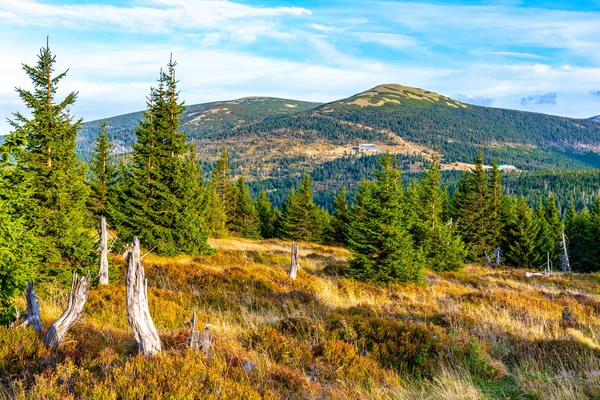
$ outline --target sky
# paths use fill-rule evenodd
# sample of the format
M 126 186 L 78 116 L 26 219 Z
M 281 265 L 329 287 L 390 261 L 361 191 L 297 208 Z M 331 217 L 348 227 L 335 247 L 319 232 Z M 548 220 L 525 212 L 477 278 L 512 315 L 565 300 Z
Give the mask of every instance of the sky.
M 146 96 L 171 54 L 178 64 L 176 72 L 182 99 L 190 104 L 252 96 L 270 96 L 325 102 L 347 97 L 384 83 L 394 83 L 427 89 L 468 103 L 583 118 L 600 114 L 600 0 L 541 1 L 493 0 L 382 1 L 324 0 L 132 0 L 128 1 L 70 0 L 0 0 L 0 134 L 9 133 L 7 120 L 14 111 L 25 111 L 14 87 L 32 88 L 21 64 L 35 64 L 37 55 L 49 35 L 50 47 L 57 58 L 56 71 L 70 70 L 57 91 L 59 98 L 72 90 L 80 93 L 71 113 L 87 121 L 143 110 Z

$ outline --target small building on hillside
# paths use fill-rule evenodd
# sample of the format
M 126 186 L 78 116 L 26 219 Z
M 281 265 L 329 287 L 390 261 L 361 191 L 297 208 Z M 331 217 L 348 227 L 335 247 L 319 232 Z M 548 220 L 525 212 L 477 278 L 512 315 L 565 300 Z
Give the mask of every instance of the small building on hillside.
M 360 144 L 358 147 L 358 152 L 368 152 L 375 153 L 379 152 L 379 151 L 378 147 L 374 144 L 368 143 L 364 143 L 366 144 Z
M 504 172 L 515 172 L 520 171 L 513 165 L 499 165 L 498 167 L 499 171 Z

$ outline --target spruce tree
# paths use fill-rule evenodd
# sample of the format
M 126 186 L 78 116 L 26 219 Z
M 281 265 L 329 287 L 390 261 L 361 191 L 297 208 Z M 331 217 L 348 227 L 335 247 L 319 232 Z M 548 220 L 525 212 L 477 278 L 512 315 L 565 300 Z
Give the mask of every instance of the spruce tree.
M 227 224 L 227 217 L 221 199 L 211 181 L 206 187 L 207 192 L 205 198 L 205 218 L 209 228 L 212 237 L 219 238 L 227 237 L 229 234 L 226 224 Z
M 194 255 L 212 253 L 207 241 L 210 231 L 206 219 L 206 190 L 200 179 L 200 173 L 191 144 L 186 142 L 185 135 L 179 131 L 180 117 L 184 109 L 184 103 L 179 101 L 179 93 L 176 86 L 175 71 L 176 63 L 171 60 L 166 73 L 161 70 L 157 88 L 151 89 L 143 119 L 136 129 L 137 142 L 133 146 L 132 158 L 120 193 L 121 197 L 117 220 L 120 238 L 127 240 L 135 234 L 148 247 L 155 248 L 158 253 L 168 255 L 183 253 Z
M 562 237 L 562 222 L 560 216 L 560 212 L 557 206 L 557 201 L 554 193 L 551 193 L 544 207 L 544 215 L 548 228 L 548 240 L 549 246 L 548 251 L 550 254 L 550 258 L 553 265 L 558 265 L 560 260 Z
M 230 229 L 233 234 L 246 238 L 256 239 L 260 238 L 260 234 L 258 214 L 255 208 L 251 197 L 249 188 L 245 183 L 244 178 L 240 176 L 234 189 L 236 193 L 235 197 L 236 201 L 233 208 L 231 218 Z
M 271 202 L 267 196 L 266 191 L 262 189 L 256 202 L 255 206 L 258 215 L 259 223 L 260 236 L 265 239 L 273 238 L 275 235 L 275 213 L 272 206 Z
M 470 173 L 464 174 L 461 178 L 453 203 L 453 215 L 454 219 L 457 224 L 460 235 L 468 246 L 471 260 L 481 259 L 485 252 L 493 250 L 495 238 L 492 229 L 498 229 L 490 223 L 490 200 L 489 181 L 486 173 L 483 168 L 483 158 L 481 150 L 474 161 L 475 166 Z
M 320 242 L 322 238 L 321 226 L 317 223 L 318 211 L 316 206 L 313 201 L 312 188 L 312 181 L 309 175 L 305 174 L 298 191 L 292 190 L 288 196 L 282 210 L 280 230 L 283 238 L 297 241 Z
M 537 222 L 533 211 L 528 205 L 524 197 L 520 197 L 517 202 L 513 201 L 511 207 L 512 207 L 511 218 L 507 223 L 507 228 L 508 234 L 505 255 L 508 264 L 516 267 L 531 268 L 539 267 L 541 256 L 537 244 L 537 238 L 539 230 L 539 226 Z
M 487 210 L 487 219 L 489 234 L 489 243 L 492 249 L 500 246 L 503 229 L 503 210 L 502 208 L 504 203 L 500 172 L 498 166 L 497 160 L 494 160 L 488 182 L 488 186 L 489 198 Z
M 418 186 L 418 195 L 419 201 L 416 210 L 418 210 L 418 228 L 413 231 L 418 234 L 413 235 L 416 242 L 422 249 L 426 265 L 437 271 L 457 270 L 463 267 L 466 254 L 464 243 L 456 233 L 454 225 L 442 219 L 444 211 L 445 192 L 441 186 L 441 172 L 439 160 L 435 158 L 425 171 L 425 175 Z
M 230 216 L 234 205 L 234 195 L 233 184 L 229 174 L 231 173 L 228 159 L 228 155 L 226 147 L 223 147 L 221 154 L 212 172 L 211 184 L 214 188 L 219 198 L 226 215 Z
M 350 224 L 348 238 L 348 247 L 352 253 L 352 257 L 349 263 L 347 274 L 355 279 L 376 282 L 417 282 L 422 281 L 422 261 L 419 253 L 415 248 L 410 235 L 401 222 L 403 193 L 399 170 L 389 154 L 381 156 L 379 170 L 375 171 L 376 181 L 372 182 L 363 181 L 360 186 L 351 210 L 352 220 Z
M 337 243 L 345 245 L 347 240 L 350 218 L 350 212 L 347 197 L 347 190 L 344 185 L 338 192 L 334 200 L 334 211 L 332 217 L 332 226 L 333 238 Z
M 101 126 L 101 130 L 98 132 L 91 157 L 90 170 L 90 184 L 91 192 L 89 200 L 89 208 L 95 216 L 108 216 L 108 211 L 114 195 L 114 186 L 116 172 L 113 165 L 112 154 L 112 141 L 108 139 L 108 134 L 106 128 L 106 121 Z
M 600 270 L 600 197 L 597 197 L 594 202 L 590 213 L 586 229 L 585 236 L 583 239 L 585 250 L 585 255 L 582 261 L 582 265 L 586 272 L 596 272 Z
M 23 223 L 36 239 L 39 252 L 47 274 L 68 276 L 69 272 L 63 267 L 68 265 L 82 270 L 92 264 L 94 247 L 89 230 L 91 223 L 86 207 L 89 191 L 85 181 L 85 167 L 77 158 L 75 150 L 77 132 L 81 125 L 81 120 L 75 120 L 68 111 L 77 99 L 77 92 L 71 92 L 61 101 L 56 100 L 58 85 L 68 72 L 54 74 L 55 57 L 47 44 L 40 52 L 36 66 L 23 65 L 23 69 L 30 78 L 35 88 L 31 91 L 18 87 L 17 92 L 32 116 L 28 118 L 18 112 L 14 114 L 14 120 L 8 120 L 14 130 L 7 140 L 7 150 L 16 163 L 11 184 L 18 186 L 26 182 L 31 183 L 31 197 L 17 204 L 15 212 L 23 217 Z

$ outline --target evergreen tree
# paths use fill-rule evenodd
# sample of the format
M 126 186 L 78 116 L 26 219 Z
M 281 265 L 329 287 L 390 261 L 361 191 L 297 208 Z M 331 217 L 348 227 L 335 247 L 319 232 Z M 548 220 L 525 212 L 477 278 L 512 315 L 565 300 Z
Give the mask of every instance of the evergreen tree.
M 555 195 L 551 193 L 544 207 L 544 215 L 548 228 L 548 251 L 550 254 L 550 258 L 553 265 L 558 265 L 562 248 L 562 222 L 560 216 L 560 212 L 557 207 L 557 203 Z
M 266 192 L 263 188 L 260 192 L 258 200 L 256 202 L 255 206 L 258 215 L 259 223 L 260 236 L 265 239 L 273 238 L 275 235 L 275 214 L 271 202 L 267 196 Z
M 309 175 L 305 174 L 298 192 L 291 191 L 282 209 L 281 224 L 282 237 L 288 239 L 297 241 L 320 242 L 322 238 L 321 228 L 317 222 L 318 211 L 313 201 L 312 188 L 312 181 Z
M 93 261 L 94 246 L 88 230 L 89 219 L 86 207 L 89 191 L 85 181 L 85 167 L 77 158 L 75 150 L 77 132 L 81 125 L 81 120 L 75 120 L 69 113 L 69 109 L 76 101 L 77 93 L 71 92 L 60 102 L 55 101 L 59 82 L 66 76 L 66 72 L 54 75 L 55 58 L 47 45 L 39 51 L 37 66 L 22 65 L 34 86 L 33 92 L 19 87 L 16 92 L 30 111 L 30 119 L 19 113 L 14 113 L 14 120 L 9 121 L 13 129 L 5 148 L 16 162 L 15 171 L 11 175 L 11 185 L 18 186 L 26 182 L 31 183 L 31 197 L 16 204 L 15 212 L 23 218 L 23 224 L 36 239 L 39 253 L 48 273 L 53 275 L 60 274 L 64 277 L 70 275 L 64 268 L 56 269 L 52 267 L 68 265 L 81 269 L 90 266 Z
M 489 178 L 488 184 L 489 200 L 487 209 L 488 225 L 487 227 L 490 235 L 489 242 L 492 248 L 500 246 L 503 229 L 503 212 L 502 208 L 504 203 L 500 172 L 498 168 L 497 160 L 494 160 Z
M 114 191 L 113 187 L 115 179 L 115 172 L 111 153 L 112 151 L 112 141 L 109 140 L 106 128 L 106 121 L 101 126 L 94 144 L 94 149 L 91 156 L 90 181 L 91 192 L 89 202 L 89 209 L 97 216 L 108 216 L 109 205 L 113 200 Z
M 471 172 L 462 176 L 453 203 L 453 215 L 458 228 L 459 233 L 469 248 L 470 258 L 474 260 L 482 257 L 484 252 L 493 250 L 495 233 L 491 231 L 498 228 L 490 223 L 490 198 L 489 185 L 487 175 L 483 168 L 483 157 L 480 150 L 474 162 L 475 165 Z
M 211 184 L 214 188 L 219 198 L 226 215 L 230 216 L 235 203 L 234 198 L 233 184 L 230 176 L 230 168 L 228 158 L 227 148 L 223 146 L 221 154 L 212 172 Z
M 247 238 L 256 239 L 260 237 L 260 226 L 257 212 L 254 206 L 248 186 L 246 185 L 242 176 L 240 176 L 235 187 L 236 197 L 235 195 L 236 202 L 232 211 L 230 227 L 231 232 L 242 237 Z
M 440 184 L 441 172 L 439 161 L 436 157 L 426 170 L 425 174 L 418 187 L 419 203 L 417 208 L 419 215 L 419 228 L 415 230 L 419 235 L 413 235 L 417 244 L 422 247 L 426 265 L 437 271 L 452 270 L 457 270 L 463 267 L 466 254 L 465 245 L 456 233 L 453 225 L 442 219 L 444 212 L 445 193 Z
M 167 74 L 161 70 L 157 88 L 151 90 L 144 118 L 136 129 L 137 143 L 133 146 L 132 161 L 125 177 L 120 201 L 121 205 L 118 214 L 118 229 L 120 237 L 127 240 L 132 236 L 138 236 L 144 245 L 156 249 L 158 253 L 169 255 L 185 253 L 194 255 L 212 253 L 207 241 L 210 231 L 206 218 L 205 188 L 200 179 L 200 173 L 192 146 L 187 142 L 183 133 L 179 131 L 180 117 L 185 105 L 179 101 L 179 93 L 176 88 L 175 69 L 176 63 L 170 60 Z
M 591 212 L 590 212 L 583 242 L 585 254 L 582 260 L 582 266 L 585 270 L 585 272 L 595 272 L 600 270 L 600 197 L 597 197 L 593 203 Z
M 349 205 L 347 199 L 347 190 L 344 185 L 338 192 L 334 200 L 334 205 L 335 207 L 332 218 L 332 233 L 333 239 L 338 243 L 346 245 L 350 219 L 350 214 Z
M 422 280 L 422 264 L 419 252 L 414 249 L 414 245 L 409 233 L 401 223 L 402 205 L 402 185 L 399 172 L 390 155 L 386 154 L 380 158 L 380 169 L 375 172 L 376 182 L 363 182 L 360 186 L 351 210 L 352 219 L 349 230 L 348 239 L 348 246 L 352 253 L 347 272 L 354 279 L 378 282 L 418 282 Z
M 227 222 L 227 217 L 221 199 L 211 181 L 207 187 L 205 210 L 205 218 L 209 228 L 212 237 L 219 238 L 228 237 L 229 232 L 226 226 Z
M 533 211 L 528 205 L 524 197 L 520 197 L 516 203 L 513 199 L 511 206 L 512 210 L 511 214 L 511 218 L 507 223 L 507 228 L 508 234 L 505 255 L 507 263 L 516 267 L 531 268 L 538 267 L 541 258 L 537 244 L 537 239 L 539 228 Z

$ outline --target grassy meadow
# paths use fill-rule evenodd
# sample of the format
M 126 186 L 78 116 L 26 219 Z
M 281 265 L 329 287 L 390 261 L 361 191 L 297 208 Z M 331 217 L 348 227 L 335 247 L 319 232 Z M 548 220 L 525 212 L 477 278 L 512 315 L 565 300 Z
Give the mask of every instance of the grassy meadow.
M 220 250 L 215 256 L 166 258 L 148 254 L 142 261 L 146 269 L 151 313 L 164 345 L 163 354 L 149 360 L 138 355 L 125 310 L 124 259 L 115 255 L 111 260 L 111 285 L 91 288 L 82 320 L 71 330 L 58 352 L 50 353 L 31 329 L 0 328 L 0 398 L 74 399 L 78 398 L 137 399 L 141 398 L 276 399 L 554 399 L 600 398 L 600 275 L 579 275 L 527 278 L 518 270 L 469 266 L 458 273 L 426 273 L 426 285 L 394 285 L 380 287 L 345 279 L 341 274 L 349 254 L 341 248 L 300 243 L 300 272 L 296 282 L 287 277 L 290 243 L 277 240 L 212 239 L 210 244 Z M 68 288 L 40 282 L 36 286 L 45 327 L 59 315 L 66 304 Z M 201 328 L 208 323 L 214 337 L 212 358 L 187 349 L 192 310 L 196 309 Z

